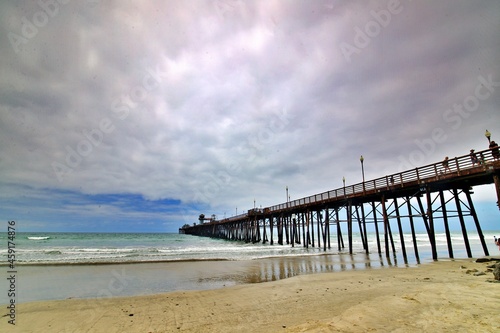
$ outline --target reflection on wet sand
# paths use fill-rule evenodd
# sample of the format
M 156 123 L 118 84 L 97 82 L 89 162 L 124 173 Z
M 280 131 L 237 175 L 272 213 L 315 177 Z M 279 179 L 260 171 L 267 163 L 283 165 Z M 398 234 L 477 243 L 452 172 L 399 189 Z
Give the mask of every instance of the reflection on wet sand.
M 398 266 L 398 259 L 402 259 L 396 256 L 390 257 L 362 253 L 353 255 L 347 254 L 321 255 L 313 256 L 272 258 L 256 260 L 253 264 L 249 266 L 246 274 L 242 274 L 238 283 L 256 283 L 272 281 L 288 278 L 298 275 L 331 272 L 339 272 L 349 270 L 356 270 Z M 402 266 L 409 266 L 407 260 Z

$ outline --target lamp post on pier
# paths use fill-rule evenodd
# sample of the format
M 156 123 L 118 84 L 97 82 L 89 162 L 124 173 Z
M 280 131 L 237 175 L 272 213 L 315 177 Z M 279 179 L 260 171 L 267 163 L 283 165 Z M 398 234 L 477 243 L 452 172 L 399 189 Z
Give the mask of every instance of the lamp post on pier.
M 342 179 L 343 183 L 343 187 L 344 195 L 345 197 L 345 180 L 346 180 L 344 175 Z
M 365 190 L 365 183 L 364 166 L 364 158 L 361 154 L 360 158 L 362 173 L 363 189 L 363 193 Z
M 485 133 L 485 137 L 487 138 L 489 143 L 491 143 L 491 133 L 486 129 Z

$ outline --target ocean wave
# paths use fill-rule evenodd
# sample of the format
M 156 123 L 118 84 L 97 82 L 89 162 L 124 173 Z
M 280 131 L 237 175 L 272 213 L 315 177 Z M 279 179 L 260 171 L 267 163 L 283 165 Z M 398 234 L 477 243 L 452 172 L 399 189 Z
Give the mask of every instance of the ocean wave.
M 51 250 L 43 252 L 46 254 L 53 255 L 61 255 L 62 253 L 61 251 L 55 250 Z
M 48 236 L 38 237 L 30 236 L 28 237 L 27 238 L 27 239 L 32 240 L 47 240 L 51 238 Z
M 129 253 L 140 252 L 141 250 L 142 249 L 134 248 L 76 248 L 74 249 L 69 249 L 68 253 L 104 253 L 102 254 L 110 253 L 108 254 L 117 253 Z
M 58 259 L 53 259 L 51 260 L 46 258 L 27 261 L 18 261 L 16 265 L 23 266 L 79 266 L 108 265 L 131 264 L 144 264 L 163 263 L 186 262 L 200 262 L 223 261 L 233 261 L 236 259 L 233 259 L 215 257 L 213 258 L 178 258 L 156 259 L 128 260 L 123 261 L 119 260 L 110 260 L 111 258 L 89 258 L 81 260 L 74 260 L 62 261 Z M 9 265 L 9 264 L 0 262 L 0 267 Z

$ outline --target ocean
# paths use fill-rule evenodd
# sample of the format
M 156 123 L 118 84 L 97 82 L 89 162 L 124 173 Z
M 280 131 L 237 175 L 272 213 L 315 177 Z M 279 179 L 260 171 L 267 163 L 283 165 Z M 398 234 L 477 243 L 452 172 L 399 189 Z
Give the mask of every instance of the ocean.
M 279 256 L 308 256 L 326 253 L 321 249 L 309 247 L 305 248 L 301 245 L 286 245 L 236 242 L 217 239 L 172 233 L 17 233 L 15 241 L 16 247 L 16 261 L 18 265 L 112 264 L 121 263 L 165 262 L 178 261 L 217 260 L 247 260 L 267 258 Z M 455 258 L 466 258 L 465 245 L 461 232 L 453 232 L 451 236 Z M 421 259 L 425 260 L 431 257 L 427 233 L 417 233 L 417 239 Z M 469 239 L 474 257 L 484 255 L 478 235 L 469 231 Z M 436 237 L 439 257 L 449 257 L 445 233 L 437 233 Z M 497 253 L 498 249 L 494 246 L 493 239 L 496 235 L 500 237 L 500 231 L 496 232 L 484 232 L 484 236 L 489 249 L 490 253 Z M 7 265 L 7 235 L 3 232 L 0 236 L 1 243 L 5 245 L 0 249 L 1 265 Z M 414 261 L 413 247 L 410 233 L 404 234 L 405 244 L 409 261 Z M 353 233 L 353 252 L 358 253 L 364 253 L 359 233 Z M 331 243 L 331 249 L 327 250 L 328 254 L 348 253 L 347 242 L 345 250 L 338 251 L 336 236 L 332 234 Z M 377 249 L 375 233 L 368 233 L 369 247 L 371 253 L 376 253 Z M 400 237 L 396 232 L 393 236 L 397 253 L 401 252 Z M 381 237 L 382 251 L 384 250 L 383 237 Z M 344 241 L 348 237 L 344 233 Z
M 399 234 L 393 234 L 396 250 L 395 256 L 391 251 L 389 256 L 377 253 L 376 234 L 368 233 L 369 255 L 364 252 L 359 233 L 353 235 L 353 255 L 349 255 L 347 247 L 338 251 L 336 237 L 332 234 L 331 249 L 305 248 L 301 245 L 255 244 L 170 233 L 17 233 L 15 240 L 15 267 L 17 274 L 17 302 L 72 298 L 90 298 L 143 295 L 180 290 L 194 290 L 220 288 L 243 283 L 254 283 L 277 280 L 303 274 L 342 271 L 352 269 L 376 269 L 390 266 L 403 267 L 412 266 L 432 261 L 431 249 L 426 233 L 417 233 L 420 261 L 416 259 L 410 234 L 404 234 L 407 261 L 403 258 Z M 467 258 L 462 232 L 452 232 L 452 237 L 454 259 Z M 0 251 L 0 267 L 7 275 L 8 267 L 7 234 L 3 232 L 0 236 L 2 247 Z M 477 233 L 468 232 L 473 257 L 483 257 L 484 253 Z M 445 233 L 436 234 L 439 260 L 449 260 Z M 491 256 L 500 255 L 500 251 L 493 242 L 493 236 L 500 236 L 500 232 L 487 232 L 484 236 Z M 7 283 L 5 279 L 0 285 L 0 305 L 8 302 L 6 297 Z M 382 247 L 384 252 L 383 236 L 381 237 Z
M 307 253 L 302 248 L 297 247 L 243 243 L 172 233 L 18 233 L 16 239 L 16 257 L 18 265 L 81 264 L 106 264 L 156 262 L 207 260 L 242 260 L 262 258 L 277 256 L 303 254 Z M 7 246 L 0 250 L 3 259 L 2 263 L 6 263 Z M 2 234 L 2 242 L 6 244 L 6 235 Z

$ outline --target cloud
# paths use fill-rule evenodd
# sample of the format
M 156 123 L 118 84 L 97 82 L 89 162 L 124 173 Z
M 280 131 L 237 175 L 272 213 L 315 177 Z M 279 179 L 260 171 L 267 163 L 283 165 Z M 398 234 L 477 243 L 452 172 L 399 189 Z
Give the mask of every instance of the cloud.
M 217 0 L 179 3 L 175 1 L 135 3 L 94 1 L 62 3 L 46 1 L 49 9 L 29 0 L 1 4 L 0 98 L 1 182 L 17 189 L 9 199 L 12 215 L 19 214 L 24 197 L 37 197 L 30 221 L 69 214 L 68 206 L 82 208 L 73 212 L 83 220 L 97 217 L 109 222 L 109 211 L 124 219 L 138 220 L 168 200 L 170 207 L 165 218 L 176 223 L 195 218 L 199 211 L 207 214 L 252 208 L 254 198 L 259 206 L 283 202 L 286 185 L 295 198 L 342 186 L 342 176 L 351 184 L 361 181 L 359 155 L 364 155 L 367 179 L 398 171 L 402 165 L 425 164 L 441 160 L 443 156 L 466 154 L 469 148 L 485 148 L 484 129 L 498 134 L 500 89 L 496 82 L 487 98 L 480 100 L 475 110 L 461 114 L 448 112 L 474 94 L 481 77 L 500 82 L 497 12 L 500 8 L 496 1 L 423 3 L 374 1 L 366 2 L 313 1 L 305 2 Z M 146 204 L 129 211 L 117 201 L 106 202 L 106 209 L 95 209 L 98 195 L 120 195 Z M 44 205 L 43 194 L 68 193 L 72 205 L 58 206 L 63 197 L 58 195 Z M 422 143 L 433 139 L 434 130 L 441 130 L 443 139 L 422 150 Z M 359 49 L 348 60 L 340 47 L 347 43 Z M 51 213 L 40 213 L 49 206 Z

